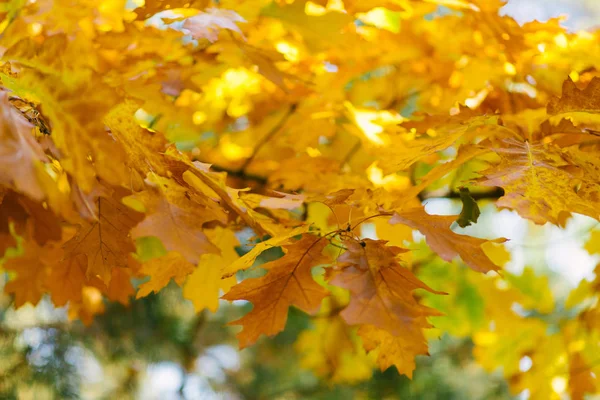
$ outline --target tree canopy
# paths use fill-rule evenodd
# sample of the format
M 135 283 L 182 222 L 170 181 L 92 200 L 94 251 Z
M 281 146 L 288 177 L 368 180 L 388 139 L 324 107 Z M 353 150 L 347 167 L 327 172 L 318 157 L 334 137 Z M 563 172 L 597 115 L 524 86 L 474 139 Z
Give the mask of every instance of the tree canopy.
M 577 215 L 600 219 L 600 41 L 596 32 L 567 32 L 557 19 L 521 24 L 501 14 L 502 0 L 246 0 L 84 0 L 0 1 L 0 250 L 8 280 L 4 288 L 17 307 L 49 297 L 56 307 L 67 307 L 69 318 L 89 324 L 113 302 L 132 308 L 142 298 L 162 291 L 173 280 L 198 312 L 216 312 L 226 301 L 251 303 L 251 310 L 228 323 L 236 326 L 240 349 L 283 332 L 290 312 L 307 314 L 310 322 L 293 339 L 302 366 L 330 384 L 368 381 L 375 370 L 393 369 L 411 378 L 417 356 L 429 354 L 428 339 L 444 334 L 472 338 L 474 358 L 489 372 L 501 368 L 513 394 L 526 390 L 531 399 L 559 399 L 566 392 L 575 400 L 600 390 L 600 304 L 600 275 L 559 296 L 543 275 L 528 267 L 519 274 L 503 269 L 510 257 L 505 238 L 472 233 L 484 204 L 512 211 L 533 224 L 565 226 Z M 453 199 L 463 207 L 456 215 L 433 215 L 423 204 L 435 198 Z M 600 231 L 593 232 L 585 248 L 592 254 L 600 253 Z

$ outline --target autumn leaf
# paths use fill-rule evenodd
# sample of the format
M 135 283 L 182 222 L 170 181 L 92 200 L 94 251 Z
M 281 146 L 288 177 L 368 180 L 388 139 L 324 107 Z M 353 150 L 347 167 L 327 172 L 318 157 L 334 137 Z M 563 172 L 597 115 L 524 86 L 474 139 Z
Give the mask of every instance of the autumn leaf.
M 13 188 L 26 194 L 36 200 L 42 200 L 44 196 L 44 191 L 40 184 L 38 176 L 43 173 L 43 162 L 48 161 L 41 147 L 36 141 L 33 135 L 33 126 L 8 101 L 9 95 L 5 92 L 0 92 L 0 106 L 2 110 L 0 117 L 0 183 Z
M 222 275 L 225 277 L 231 276 L 237 272 L 243 270 L 250 268 L 254 263 L 257 257 L 264 251 L 271 248 L 281 246 L 289 242 L 291 238 L 299 235 L 309 230 L 307 226 L 301 226 L 291 230 L 284 235 L 277 236 L 255 244 L 250 251 L 227 266 Z
M 98 197 L 93 205 L 96 211 L 97 220 L 83 222 L 75 236 L 63 245 L 65 253 L 64 262 L 74 262 L 74 258 L 83 255 L 87 260 L 86 277 L 98 276 L 106 285 L 110 282 L 112 269 L 116 267 L 126 267 L 129 254 L 135 252 L 135 247 L 131 238 L 129 232 L 141 219 L 141 214 L 128 207 L 121 202 L 124 194 L 123 190 L 118 189 L 109 197 Z
M 486 273 L 490 271 L 498 271 L 499 267 L 492 262 L 484 252 L 481 245 L 489 241 L 464 235 L 460 235 L 453 232 L 450 227 L 456 220 L 456 216 L 443 216 L 429 215 L 421 208 L 397 212 L 388 222 L 392 224 L 404 224 L 420 231 L 426 238 L 427 243 L 431 248 L 435 252 L 443 259 L 449 262 L 458 256 L 472 269 L 476 271 Z M 498 239 L 497 240 L 503 241 L 506 239 Z
M 553 115 L 576 112 L 589 113 L 598 113 L 600 110 L 600 102 L 597 100 L 600 93 L 600 78 L 594 77 L 583 90 L 579 90 L 577 86 L 570 77 L 564 81 L 562 88 L 562 93 L 561 97 L 554 97 L 548 102 L 547 109 L 548 114 Z
M 286 251 L 285 255 L 277 260 L 265 264 L 261 267 L 266 269 L 267 273 L 264 277 L 247 279 L 233 287 L 223 298 L 227 300 L 247 300 L 253 304 L 253 309 L 242 318 L 230 324 L 243 325 L 243 329 L 238 335 L 241 349 L 254 343 L 263 334 L 271 337 L 283 330 L 287 320 L 288 308 L 292 305 L 306 312 L 313 312 L 317 310 L 323 298 L 327 295 L 327 291 L 312 279 L 311 271 L 314 266 L 330 263 L 329 257 L 322 255 L 323 250 L 328 242 L 310 234 L 304 234 L 301 239 L 289 245 L 283 247 Z
M 398 372 L 412 378 L 413 371 L 416 367 L 415 358 L 418 355 L 428 355 L 428 348 L 427 341 L 420 328 L 412 329 L 407 329 L 396 336 L 385 330 L 376 327 L 372 325 L 364 325 L 359 328 L 358 333 L 362 340 L 365 348 L 368 352 L 375 352 L 377 356 L 377 363 L 382 372 L 394 365 Z
M 240 244 L 234 232 L 223 228 L 217 227 L 213 230 L 205 232 L 213 244 L 219 248 L 221 254 L 203 254 L 196 269 L 188 276 L 183 289 L 183 296 L 192 302 L 196 311 L 200 311 L 206 308 L 213 312 L 217 312 L 219 301 L 219 291 L 221 290 L 226 293 L 237 282 L 235 276 L 223 277 L 224 269 L 240 258 L 234 248 Z
M 178 253 L 174 252 L 170 252 L 163 256 L 157 258 L 153 258 L 143 263 L 140 272 L 146 276 L 151 277 L 149 281 L 142 284 L 137 291 L 136 298 L 144 297 L 148 295 L 152 292 L 157 293 L 163 288 L 173 279 L 177 284 L 182 285 L 186 277 L 194 271 L 194 265 L 190 263 Z
M 85 254 L 79 254 L 61 262 L 58 262 L 52 265 L 49 272 L 50 275 L 47 282 L 47 288 L 55 305 L 60 306 L 66 305 L 69 301 L 77 303 L 82 300 L 82 289 L 89 281 L 86 277 L 87 265 L 87 258 Z
M 135 195 L 134 199 L 142 203 L 146 210 L 146 216 L 143 221 L 133 228 L 132 233 L 133 237 L 155 236 L 159 238 L 167 250 L 177 252 L 193 264 L 197 263 L 203 253 L 217 252 L 217 248 L 210 242 L 202 230 L 203 224 L 214 221 L 225 221 L 225 216 L 222 210 L 218 208 L 213 201 L 202 196 L 194 193 L 170 179 L 152 175 L 149 182 L 150 186 L 145 191 Z
M 538 143 L 521 142 L 514 139 L 505 139 L 502 146 L 493 150 L 500 156 L 500 163 L 481 172 L 483 176 L 480 183 L 486 186 L 498 186 L 504 189 L 505 195 L 497 201 L 497 206 L 513 209 L 523 217 L 531 220 L 538 224 L 543 224 L 548 221 L 560 225 L 569 212 L 575 212 L 597 218 L 600 214 L 596 200 L 600 192 L 600 186 L 597 179 L 600 175 L 600 163 L 592 154 L 579 150 L 563 150 L 555 146 Z
M 14 294 L 14 298 L 15 307 L 19 307 L 27 303 L 35 305 L 39 302 L 46 291 L 46 286 L 49 279 L 50 270 L 56 265 L 59 264 L 63 253 L 59 242 L 49 242 L 42 246 L 33 241 L 26 241 L 24 245 L 23 254 L 21 257 L 10 258 L 4 263 L 3 268 L 11 272 L 16 273 L 16 278 L 10 280 L 5 287 L 5 292 Z
M 350 302 L 341 314 L 345 321 L 352 325 L 370 324 L 396 335 L 405 330 L 415 332 L 422 328 L 431 327 L 426 319 L 428 316 L 437 315 L 435 311 L 419 304 L 412 292 L 417 289 L 435 292 L 416 277 L 405 267 L 401 266 L 398 255 L 408 250 L 393 246 L 386 246 L 386 241 L 365 239 L 361 242 L 348 240 L 343 243 L 348 250 L 338 258 L 336 271 L 331 274 L 330 283 L 349 290 L 351 295 Z

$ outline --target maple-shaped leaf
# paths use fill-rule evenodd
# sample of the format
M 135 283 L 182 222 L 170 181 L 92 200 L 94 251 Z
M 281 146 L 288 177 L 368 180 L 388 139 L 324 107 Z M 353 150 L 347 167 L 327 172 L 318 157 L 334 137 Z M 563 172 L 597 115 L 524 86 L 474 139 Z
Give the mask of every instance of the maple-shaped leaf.
M 135 252 L 135 247 L 130 236 L 130 230 L 142 219 L 142 215 L 122 203 L 123 196 L 128 192 L 117 187 L 110 197 L 98 197 L 93 204 L 98 219 L 83 222 L 74 237 L 64 244 L 65 262 L 73 262 L 73 258 L 83 254 L 87 259 L 86 276 L 91 277 L 97 276 L 106 284 L 110 283 L 112 267 L 126 267 L 129 254 Z
M 396 367 L 399 373 L 411 378 L 414 370 L 416 368 L 415 359 L 416 355 L 429 355 L 427 341 L 420 327 L 416 326 L 408 327 L 397 335 L 392 334 L 386 330 L 378 328 L 372 325 L 363 325 L 358 329 L 358 334 L 362 339 L 364 348 L 369 352 L 376 352 L 377 356 L 376 360 L 381 372 L 392 366 Z
M 132 268 L 123 268 L 119 267 L 112 269 L 111 278 L 109 283 L 107 286 L 102 282 L 94 282 L 94 286 L 98 287 L 101 291 L 109 300 L 118 302 L 124 305 L 128 305 L 130 302 L 130 298 L 136 293 L 131 283 L 132 277 Z
M 240 244 L 232 230 L 219 227 L 214 228 L 216 229 L 204 231 L 210 240 L 220 250 L 220 254 L 203 254 L 196 269 L 190 274 L 185 283 L 183 290 L 183 296 L 192 302 L 196 311 L 199 312 L 206 308 L 213 312 L 217 312 L 219 301 L 219 291 L 228 292 L 233 285 L 237 282 L 235 276 L 231 276 L 223 278 L 225 268 L 234 263 L 239 257 L 235 249 Z
M 247 300 L 253 304 L 253 309 L 241 319 L 229 323 L 243 326 L 243 330 L 237 335 L 241 348 L 251 345 L 263 334 L 272 336 L 282 331 L 287 321 L 288 309 L 292 305 L 308 313 L 314 312 L 319 308 L 321 301 L 327 294 L 327 290 L 314 281 L 311 272 L 313 267 L 331 262 L 329 257 L 322 254 L 323 250 L 328 242 L 311 234 L 304 234 L 301 239 L 289 245 L 283 247 L 287 253 L 282 257 L 261 266 L 268 271 L 264 277 L 247 279 L 232 288 L 223 298 L 230 301 L 237 300 Z
M 44 196 L 44 191 L 37 176 L 44 173 L 41 163 L 48 160 L 42 148 L 33 136 L 33 127 L 8 100 L 8 93 L 1 91 L 0 97 L 0 183 L 12 187 L 36 200 L 42 200 Z
M 5 292 L 14 294 L 15 298 L 15 307 L 20 307 L 26 303 L 37 304 L 45 292 L 50 271 L 56 264 L 60 262 L 63 253 L 59 242 L 49 242 L 41 246 L 29 238 L 24 243 L 23 254 L 17 257 L 7 259 L 2 268 L 16 273 L 16 277 L 9 280 L 5 287 Z
M 421 121 L 410 122 L 402 124 L 404 128 L 412 132 L 420 132 L 417 138 L 406 139 L 401 135 L 389 138 L 388 146 L 381 148 L 380 161 L 379 163 L 384 172 L 389 173 L 406 169 L 416 162 L 426 157 L 431 156 L 451 146 L 460 140 L 467 142 L 492 135 L 505 128 L 498 126 L 498 116 L 476 116 L 471 112 L 466 111 L 454 116 L 429 116 Z
M 232 10 L 213 8 L 209 8 L 187 19 L 183 25 L 184 28 L 190 31 L 190 33 L 194 39 L 206 39 L 214 43 L 218 39 L 219 31 L 222 29 L 227 29 L 239 33 L 243 38 L 243 34 L 235 22 L 246 22 L 246 20 Z
M 422 289 L 437 293 L 416 277 L 411 271 L 400 264 L 398 255 L 409 251 L 395 246 L 386 246 L 387 241 L 380 240 L 364 239 L 361 243 L 350 239 L 344 242 L 347 251 L 338 258 L 336 269 L 333 273 L 329 271 L 332 278 L 328 281 L 333 285 L 350 290 L 350 303 L 340 314 L 348 324 L 355 325 L 369 324 L 385 330 L 394 335 L 399 335 L 403 330 L 431 327 L 425 317 L 437 315 L 436 311 L 420 304 L 413 295 L 413 290 Z
M 63 306 L 70 301 L 76 303 L 82 301 L 82 289 L 89 282 L 86 276 L 87 266 L 87 258 L 85 254 L 78 254 L 78 255 L 54 264 L 50 267 L 49 277 L 46 285 L 55 306 Z
M 189 262 L 196 264 L 203 253 L 215 253 L 219 250 L 211 243 L 203 231 L 203 224 L 210 222 L 226 222 L 226 216 L 221 208 L 212 200 L 180 185 L 172 179 L 164 178 L 151 174 L 148 181 L 149 185 L 146 190 L 135 195 L 134 198 L 142 203 L 146 209 L 146 218 L 131 231 L 134 238 L 149 236 L 157 236 L 168 251 L 176 251 L 186 258 Z
M 488 240 L 476 238 L 470 236 L 457 234 L 449 228 L 456 220 L 457 216 L 444 216 L 427 214 L 423 208 L 415 208 L 395 213 L 389 221 L 390 224 L 403 224 L 418 230 L 426 237 L 426 241 L 430 248 L 443 259 L 450 262 L 458 256 L 472 269 L 476 271 L 486 273 L 490 271 L 496 271 L 500 268 L 492 262 L 482 249 L 481 245 L 489 241 Z M 504 241 L 504 239 L 496 239 L 496 241 Z
M 553 115 L 575 112 L 596 113 L 600 112 L 600 78 L 594 77 L 588 84 L 585 89 L 580 90 L 570 77 L 564 81 L 562 88 L 562 93 L 561 97 L 554 97 L 548 102 L 547 109 L 548 114 Z
M 157 293 L 163 288 L 173 279 L 178 285 L 182 285 L 186 277 L 194 271 L 194 265 L 188 261 L 178 253 L 174 252 L 170 252 L 160 257 L 153 258 L 143 263 L 140 272 L 150 277 L 149 281 L 142 284 L 139 288 L 136 297 L 138 299 L 147 296 L 152 292 Z
M 506 194 L 495 203 L 500 207 L 511 208 L 522 216 L 540 225 L 548 221 L 559 225 L 570 212 L 580 213 L 597 219 L 600 215 L 598 200 L 600 193 L 600 162 L 594 153 L 575 149 L 564 150 L 550 144 L 522 142 L 515 139 L 504 139 L 494 151 L 500 156 L 500 163 L 481 172 L 483 176 L 479 182 L 484 185 L 502 187 Z
M 59 218 L 53 213 L 45 208 L 42 204 L 11 190 L 3 194 L 0 191 L 0 232 L 6 235 L 10 235 L 10 225 L 13 224 L 13 229 L 18 235 L 25 236 L 27 232 L 27 228 L 31 230 L 31 236 L 38 244 L 43 245 L 50 240 L 59 241 L 62 235 L 62 231 Z

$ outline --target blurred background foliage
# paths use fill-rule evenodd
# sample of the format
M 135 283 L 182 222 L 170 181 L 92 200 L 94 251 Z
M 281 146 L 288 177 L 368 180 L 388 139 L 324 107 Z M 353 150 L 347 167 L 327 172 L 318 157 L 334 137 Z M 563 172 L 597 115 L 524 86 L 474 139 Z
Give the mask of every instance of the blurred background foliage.
M 421 279 L 435 287 L 436 279 L 452 280 L 456 290 L 452 302 L 440 296 L 424 299 L 437 309 L 450 311 L 447 316 L 435 318 L 434 324 L 453 335 L 431 333 L 430 357 L 418 357 L 416 370 L 412 380 L 398 374 L 394 368 L 375 373 L 372 379 L 351 384 L 329 383 L 304 366 L 311 363 L 297 346 L 300 332 L 314 325 L 315 321 L 305 314 L 292 309 L 285 331 L 273 339 L 262 338 L 256 346 L 238 352 L 235 327 L 223 328 L 226 324 L 247 312 L 251 305 L 223 303 L 216 314 L 195 313 L 191 304 L 181 296 L 181 288 L 173 284 L 159 294 L 136 300 L 126 307 L 120 304 L 105 303 L 106 311 L 87 326 L 78 321 L 69 323 L 65 309 L 54 309 L 48 301 L 43 301 L 36 307 L 26 306 L 14 311 L 9 295 L 0 294 L 0 399 L 319 399 L 527 399 L 527 392 L 511 396 L 501 371 L 487 372 L 474 360 L 473 341 L 467 334 L 473 326 L 483 323 L 486 303 L 494 299 L 482 297 L 482 288 L 476 289 L 467 271 L 459 265 L 436 267 L 439 261 L 424 254 Z M 581 253 L 594 223 L 587 219 L 576 219 L 564 229 L 534 226 L 507 212 L 496 212 L 493 207 L 483 207 L 482 221 L 472 228 L 484 232 L 490 229 L 500 230 L 499 236 L 527 238 L 527 242 L 509 243 L 507 247 L 511 254 L 507 279 L 541 307 L 549 303 L 544 319 L 560 321 L 570 318 L 570 310 L 563 306 L 567 293 L 583 279 L 591 275 L 597 259 Z M 513 0 L 503 9 L 518 20 L 544 19 L 563 14 L 571 16 L 564 24 L 573 30 L 596 28 L 600 10 L 600 0 Z M 547 278 L 551 299 L 544 298 L 546 291 L 536 287 L 527 287 L 527 275 L 534 272 Z M 439 212 L 460 210 L 460 204 L 447 200 L 427 205 Z M 264 254 L 265 261 L 278 256 L 275 250 Z M 528 369 L 528 361 L 521 359 L 520 369 Z

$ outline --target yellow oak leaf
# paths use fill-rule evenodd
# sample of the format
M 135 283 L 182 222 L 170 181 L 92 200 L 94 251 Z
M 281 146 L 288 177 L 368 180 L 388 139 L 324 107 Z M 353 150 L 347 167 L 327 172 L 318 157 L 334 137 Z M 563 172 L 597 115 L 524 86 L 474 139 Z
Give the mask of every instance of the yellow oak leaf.
M 220 250 L 220 254 L 203 254 L 196 269 L 190 274 L 185 283 L 183 290 L 183 296 L 192 302 L 194 309 L 198 312 L 207 309 L 213 312 L 217 311 L 219 303 L 219 293 L 221 289 L 225 294 L 236 282 L 235 276 L 223 278 L 223 272 L 225 268 L 235 262 L 239 257 L 234 247 L 240 244 L 232 230 L 217 227 L 213 230 L 204 231 L 214 245 Z
M 600 214 L 600 208 L 597 200 L 600 195 L 600 162 L 593 154 L 579 150 L 564 151 L 550 144 L 522 142 L 512 138 L 503 140 L 500 146 L 493 149 L 500 157 L 500 163 L 482 172 L 481 185 L 502 187 L 506 194 L 495 203 L 500 207 L 514 209 L 523 217 L 529 219 L 538 224 L 549 222 L 560 225 L 564 220 L 564 216 L 571 212 L 580 213 L 597 219 Z
M 309 227 L 307 226 L 300 226 L 289 231 L 284 235 L 274 237 L 256 244 L 254 246 L 250 251 L 227 266 L 222 274 L 225 278 L 233 275 L 237 272 L 250 268 L 254 263 L 256 259 L 262 252 L 271 248 L 282 246 L 290 241 L 290 239 L 303 233 L 308 231 Z
M 416 355 L 429 355 L 427 341 L 420 327 L 408 327 L 397 335 L 392 334 L 386 330 L 378 328 L 372 325 L 364 325 L 359 328 L 358 333 L 362 340 L 364 348 L 369 352 L 374 352 L 377 356 L 377 363 L 382 372 L 392 366 L 396 367 L 399 373 L 411 378 L 414 370 L 416 368 L 415 359 Z
M 246 279 L 232 288 L 223 298 L 230 301 L 237 300 L 247 300 L 253 304 L 253 309 L 241 319 L 229 323 L 244 326 L 243 330 L 237 335 L 241 348 L 251 345 L 263 334 L 271 336 L 283 331 L 287 320 L 288 308 L 292 305 L 308 313 L 314 312 L 319 308 L 321 301 L 327 294 L 326 289 L 314 281 L 311 272 L 313 267 L 331 262 L 329 258 L 322 254 L 328 241 L 310 234 L 304 234 L 300 240 L 284 247 L 286 254 L 282 257 L 261 266 L 268 271 L 266 275 L 260 278 Z
M 110 130 L 111 134 L 121 145 L 127 155 L 126 163 L 132 168 L 138 171 L 145 177 L 147 173 L 153 172 L 161 176 L 167 176 L 167 169 L 162 154 L 169 145 L 163 135 L 157 132 L 152 132 L 140 126 L 133 116 L 141 105 L 131 100 L 127 100 L 110 110 L 103 120 Z
M 584 113 L 597 113 L 600 109 L 600 102 L 598 99 L 600 95 L 600 78 L 594 77 L 583 90 L 579 89 L 570 77 L 563 82 L 561 97 L 555 97 L 551 98 L 547 105 L 547 111 L 549 115 L 554 115 L 579 112 Z

